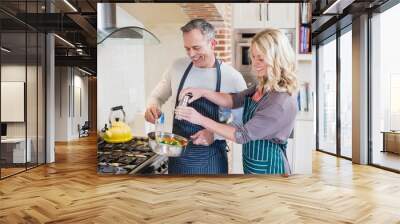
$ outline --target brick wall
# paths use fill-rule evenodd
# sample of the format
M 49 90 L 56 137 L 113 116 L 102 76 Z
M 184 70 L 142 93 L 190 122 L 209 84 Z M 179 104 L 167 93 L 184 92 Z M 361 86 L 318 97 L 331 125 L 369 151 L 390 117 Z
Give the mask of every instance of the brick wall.
M 217 58 L 222 60 L 227 63 L 232 64 L 232 36 L 233 31 L 232 26 L 232 4 L 224 3 L 226 4 L 214 3 L 180 3 L 181 6 L 184 12 L 188 15 L 189 19 L 193 19 L 200 18 L 205 19 L 215 26 L 216 30 L 216 38 L 217 42 L 216 53 Z

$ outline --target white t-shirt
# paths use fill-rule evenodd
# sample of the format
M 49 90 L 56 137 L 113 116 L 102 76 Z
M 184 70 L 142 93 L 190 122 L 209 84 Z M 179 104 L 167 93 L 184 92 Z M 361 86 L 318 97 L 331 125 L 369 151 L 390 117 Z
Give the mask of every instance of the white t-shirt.
M 175 61 L 167 70 L 163 75 L 163 77 L 153 90 L 148 100 L 148 105 L 156 105 L 160 108 L 171 96 L 175 104 L 175 102 L 179 85 L 186 69 L 191 62 L 190 58 L 180 58 Z M 193 65 L 184 84 L 183 89 L 191 87 L 198 88 L 203 88 L 215 91 L 217 82 L 217 73 L 216 68 L 198 68 Z M 242 75 L 231 66 L 225 63 L 220 64 L 221 72 L 221 83 L 220 92 L 231 93 L 239 92 L 247 88 L 245 81 Z M 232 110 L 235 124 L 236 123 L 242 124 L 242 116 L 243 108 Z

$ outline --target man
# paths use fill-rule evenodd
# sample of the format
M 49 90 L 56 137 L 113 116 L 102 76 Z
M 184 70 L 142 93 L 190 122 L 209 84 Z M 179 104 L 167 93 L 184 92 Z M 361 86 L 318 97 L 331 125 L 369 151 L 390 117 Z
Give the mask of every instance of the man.
M 189 58 L 179 59 L 175 61 L 153 91 L 148 101 L 148 107 L 145 114 L 145 119 L 153 124 L 160 114 L 160 108 L 172 95 L 176 107 L 178 103 L 178 97 L 181 90 L 190 87 L 205 88 L 216 91 L 227 92 L 239 92 L 246 89 L 246 84 L 241 74 L 230 66 L 216 59 L 214 50 L 216 45 L 215 34 L 215 28 L 209 23 L 202 19 L 196 19 L 189 22 L 181 28 L 183 35 L 183 40 L 185 49 Z M 183 120 L 174 119 L 173 124 L 173 133 L 174 133 L 193 140 L 193 144 L 189 144 L 181 157 L 170 157 L 168 163 L 168 174 L 227 174 L 228 170 L 228 166 L 226 148 L 226 141 L 222 138 L 217 136 L 214 140 L 214 135 L 202 127 Z M 193 107 L 203 115 L 217 121 L 219 120 L 220 108 L 206 99 L 201 98 L 190 104 Z M 241 122 L 242 108 L 232 112 L 234 117 L 235 122 Z

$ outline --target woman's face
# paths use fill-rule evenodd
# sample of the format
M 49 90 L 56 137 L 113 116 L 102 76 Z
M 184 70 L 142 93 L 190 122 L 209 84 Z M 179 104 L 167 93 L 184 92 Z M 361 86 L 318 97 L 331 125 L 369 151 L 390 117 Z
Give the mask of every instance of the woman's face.
M 254 46 L 250 49 L 252 49 L 251 53 L 252 61 L 252 67 L 256 74 L 256 76 L 260 78 L 266 75 L 267 68 L 267 64 L 265 61 L 264 57 L 265 57 L 263 53 L 258 50 L 257 47 Z

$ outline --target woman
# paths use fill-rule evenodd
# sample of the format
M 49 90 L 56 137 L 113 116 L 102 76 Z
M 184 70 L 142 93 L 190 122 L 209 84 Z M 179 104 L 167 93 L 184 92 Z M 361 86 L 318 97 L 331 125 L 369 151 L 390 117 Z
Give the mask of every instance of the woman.
M 296 94 L 297 90 L 297 81 L 295 72 L 296 66 L 294 52 L 286 36 L 277 29 L 267 29 L 257 34 L 252 40 L 250 50 L 253 71 L 256 75 L 259 83 L 239 93 L 231 94 L 214 92 L 209 90 L 192 88 L 181 91 L 180 98 L 189 93 L 193 94 L 188 107 L 178 107 L 175 112 L 177 116 L 192 123 L 200 125 L 213 132 L 235 142 L 243 145 L 243 164 L 244 174 L 290 174 L 290 169 L 286 157 L 286 151 L 287 140 L 293 129 L 297 110 Z M 243 125 L 234 124 L 230 125 L 222 124 L 203 116 L 194 109 L 190 107 L 190 103 L 203 97 L 222 107 L 229 108 L 238 108 L 244 106 L 243 119 Z

